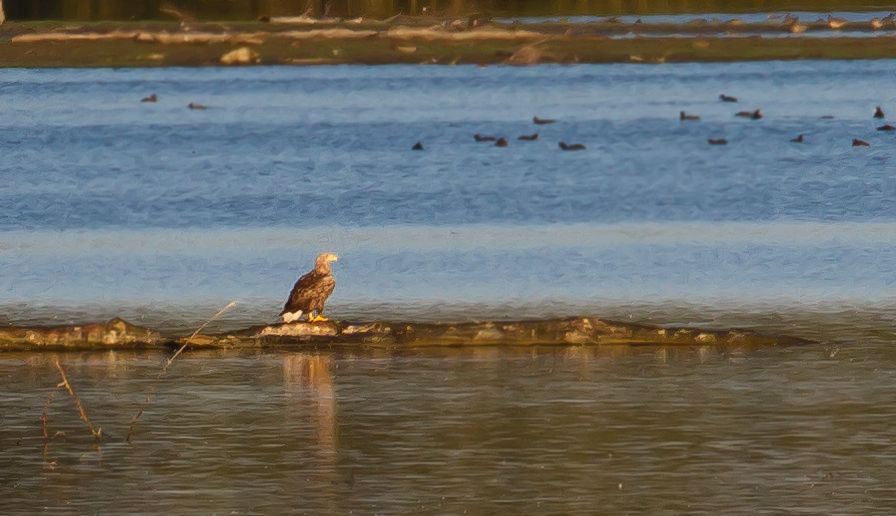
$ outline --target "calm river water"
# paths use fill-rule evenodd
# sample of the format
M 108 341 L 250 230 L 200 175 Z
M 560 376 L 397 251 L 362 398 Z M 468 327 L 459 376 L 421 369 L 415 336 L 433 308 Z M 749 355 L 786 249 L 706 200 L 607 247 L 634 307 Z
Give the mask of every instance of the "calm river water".
M 65 431 L 42 453 L 40 414 L 59 377 L 51 354 L 0 355 L 0 513 L 54 512 L 464 514 L 535 513 L 885 513 L 896 504 L 893 431 L 896 198 L 896 138 L 870 117 L 877 104 L 896 115 L 895 62 L 810 62 L 507 68 L 503 67 L 356 67 L 131 70 L 5 70 L 0 77 L 0 320 L 15 323 L 56 323 L 122 316 L 172 333 L 189 331 L 233 298 L 241 302 L 215 329 L 273 320 L 292 283 L 322 249 L 341 254 L 330 310 L 334 317 L 430 320 L 594 314 L 648 322 L 748 327 L 818 339 L 817 346 L 780 349 L 489 349 L 294 353 L 186 354 L 175 362 L 129 444 L 122 442 L 128 423 L 153 384 L 165 356 L 117 352 L 59 356 L 92 418 L 110 436 L 98 450 L 62 390 L 50 403 L 48 432 Z M 508 149 L 473 142 L 475 132 L 510 137 Z M 733 112 L 760 108 L 766 117 L 758 122 L 735 117 Z M 587 144 L 583 153 L 559 152 L 559 140 Z M 678 122 L 680 110 L 701 115 L 700 122 Z M 533 126 L 533 115 L 559 119 L 555 125 Z M 718 102 L 720 92 L 740 97 L 738 104 Z M 540 140 L 520 143 L 515 137 L 536 131 Z M 160 95 L 156 105 L 138 102 L 151 92 Z M 707 146 L 716 136 L 728 138 L 728 146 Z M 870 148 L 853 148 L 852 138 L 868 140 Z M 205 111 L 187 110 L 189 101 L 208 105 Z M 803 132 L 806 144 L 788 142 Z M 409 150 L 419 139 L 426 151 Z

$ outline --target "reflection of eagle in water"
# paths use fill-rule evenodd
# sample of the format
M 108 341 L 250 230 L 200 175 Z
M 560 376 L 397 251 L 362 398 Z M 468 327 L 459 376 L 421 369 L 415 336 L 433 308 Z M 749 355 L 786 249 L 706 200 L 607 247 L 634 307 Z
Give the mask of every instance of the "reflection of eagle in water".
M 322 253 L 317 257 L 314 269 L 299 278 L 295 284 L 280 314 L 284 322 L 289 323 L 299 320 L 304 313 L 308 315 L 308 322 L 323 321 L 328 320 L 323 315 L 325 302 L 335 288 L 335 279 L 333 278 L 330 264 L 339 258 L 334 254 L 328 253 Z

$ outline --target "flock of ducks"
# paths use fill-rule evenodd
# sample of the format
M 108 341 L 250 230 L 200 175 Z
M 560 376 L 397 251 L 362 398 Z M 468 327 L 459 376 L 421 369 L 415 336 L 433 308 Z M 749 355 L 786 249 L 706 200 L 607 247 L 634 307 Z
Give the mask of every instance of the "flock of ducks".
M 770 20 L 775 19 L 779 19 L 785 24 L 789 26 L 788 31 L 795 34 L 804 32 L 809 29 L 809 25 L 800 21 L 798 17 L 791 15 L 787 15 L 780 18 L 772 16 L 769 17 Z M 896 25 L 896 16 L 892 13 L 883 18 L 873 18 L 870 22 L 870 27 L 874 30 L 879 30 L 885 27 Z M 819 19 L 816 23 L 824 24 L 833 30 L 840 30 L 849 23 L 846 19 L 835 17 L 828 15 L 827 19 Z
M 745 118 L 752 120 L 759 120 L 763 118 L 763 113 L 759 108 L 752 111 L 739 111 L 733 116 Z M 680 111 L 679 116 L 679 121 L 700 121 L 699 115 L 689 114 L 684 111 Z M 710 145 L 725 145 L 729 142 L 724 138 L 710 138 L 707 140 Z M 869 143 L 855 137 L 852 141 L 852 146 L 857 147 L 870 147 Z M 876 119 L 885 119 L 885 114 L 881 106 L 876 106 L 873 116 Z M 722 102 L 738 102 L 738 98 L 720 93 L 719 98 Z M 896 126 L 885 124 L 876 128 L 879 131 L 896 131 Z M 793 143 L 805 143 L 805 137 L 803 133 L 789 140 Z M 832 119 L 835 117 L 828 115 L 820 117 L 824 119 Z
M 141 99 L 141 103 L 158 103 L 159 97 L 154 93 L 150 95 Z M 198 103 L 192 102 L 187 105 L 187 107 L 192 110 L 206 110 L 207 106 Z
M 475 142 L 494 142 L 494 146 L 499 147 L 509 147 L 509 140 L 505 137 L 501 137 L 476 133 L 473 136 Z M 585 145 L 578 143 L 568 144 L 561 140 L 558 145 L 562 151 L 578 151 L 586 149 Z M 535 133 L 522 135 L 517 138 L 518 141 L 529 142 L 539 140 L 540 134 L 536 131 Z M 545 125 L 554 124 L 558 121 L 554 119 L 540 118 L 536 115 L 531 121 L 536 125 Z M 419 141 L 410 148 L 413 150 L 426 150 L 422 143 Z
M 503 148 L 509 146 L 508 138 L 477 133 L 473 135 L 475 142 L 494 142 L 494 146 Z M 764 117 L 761 109 L 738 111 L 734 116 L 758 121 Z M 585 145 L 578 143 L 569 144 L 561 140 L 558 145 L 562 151 L 580 151 L 586 149 Z M 689 114 L 685 111 L 680 111 L 679 120 L 683 122 L 700 121 L 700 115 Z M 534 116 L 532 122 L 536 125 L 546 125 L 555 124 L 558 120 Z M 536 132 L 531 134 L 522 135 L 517 138 L 518 141 L 529 142 L 539 140 L 540 134 Z M 706 141 L 711 145 L 727 145 L 728 141 L 724 138 L 710 138 Z M 141 99 L 141 103 L 158 103 L 159 97 L 154 93 Z M 738 102 L 738 98 L 724 94 L 719 95 L 719 101 L 733 103 Z M 852 147 L 870 147 L 869 143 L 855 137 L 852 141 Z M 881 106 L 876 106 L 873 116 L 874 119 L 885 119 L 885 114 Z M 186 106 L 192 110 L 206 110 L 207 106 L 192 101 Z M 891 132 L 896 131 L 896 126 L 885 124 L 876 128 L 879 131 Z M 806 141 L 803 133 L 789 140 L 790 142 L 802 144 Z M 417 141 L 410 149 L 417 151 L 426 150 L 421 141 Z M 834 117 L 826 114 L 822 119 L 831 119 Z

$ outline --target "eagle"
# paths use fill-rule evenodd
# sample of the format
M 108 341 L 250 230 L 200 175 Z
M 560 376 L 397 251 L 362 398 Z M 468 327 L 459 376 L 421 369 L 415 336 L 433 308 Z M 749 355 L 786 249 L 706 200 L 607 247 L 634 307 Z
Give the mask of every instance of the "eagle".
M 280 315 L 285 323 L 289 323 L 299 320 L 303 314 L 307 314 L 308 322 L 327 321 L 323 314 L 325 304 L 335 287 L 335 283 L 330 264 L 338 260 L 337 255 L 330 253 L 321 253 L 316 259 L 314 269 L 300 277 L 293 287 Z

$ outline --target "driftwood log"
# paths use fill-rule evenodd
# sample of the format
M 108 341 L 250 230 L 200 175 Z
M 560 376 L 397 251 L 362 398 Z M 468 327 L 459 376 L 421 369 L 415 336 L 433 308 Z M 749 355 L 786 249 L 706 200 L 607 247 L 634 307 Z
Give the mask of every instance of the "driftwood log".
M 649 345 L 660 346 L 738 346 L 753 347 L 808 344 L 813 341 L 791 336 L 768 335 L 745 330 L 714 330 L 683 327 L 667 327 L 618 322 L 589 317 L 574 317 L 561 319 L 456 323 L 417 323 L 383 322 L 356 323 L 331 321 L 327 322 L 264 325 L 220 334 L 201 334 L 191 337 L 169 338 L 156 331 L 131 324 L 117 318 L 105 323 L 58 326 L 0 327 L 0 350 L 80 350 L 178 347 L 187 343 L 189 348 L 251 348 L 255 347 L 312 348 L 319 346 L 384 347 L 487 346 L 625 346 Z

